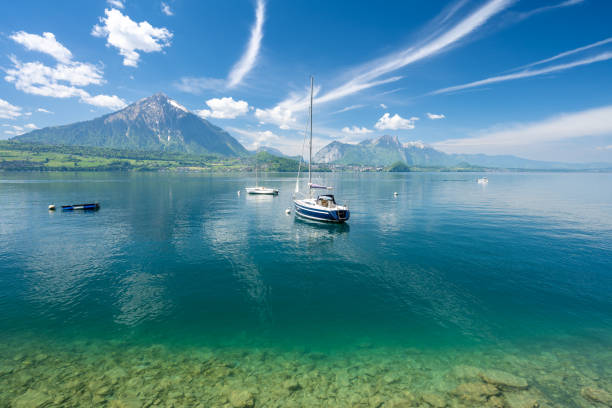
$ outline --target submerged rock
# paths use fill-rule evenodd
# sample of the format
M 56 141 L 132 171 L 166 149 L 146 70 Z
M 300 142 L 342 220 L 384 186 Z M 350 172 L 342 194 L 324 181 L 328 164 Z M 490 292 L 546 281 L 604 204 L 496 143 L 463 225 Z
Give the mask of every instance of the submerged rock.
M 602 389 L 595 387 L 588 386 L 581 389 L 581 395 L 588 400 L 593 402 L 597 402 L 606 405 L 604 406 L 612 407 L 612 394 Z
M 12 401 L 12 407 L 17 408 L 42 408 L 48 406 L 52 403 L 52 399 L 46 394 L 42 392 L 30 389 L 26 392 Z
M 232 391 L 229 397 L 230 404 L 235 408 L 249 408 L 254 407 L 254 398 L 251 392 L 245 390 L 242 391 Z
M 447 404 L 443 397 L 439 395 L 431 393 L 426 393 L 421 396 L 421 397 L 424 402 L 430 406 L 436 408 L 444 408 L 448 405 Z
M 283 387 L 289 391 L 292 392 L 299 390 L 302 388 L 298 381 L 294 379 L 288 379 L 283 382 Z
M 515 392 L 504 394 L 505 405 L 509 408 L 540 408 L 540 401 L 538 397 L 530 393 L 526 392 Z
M 491 384 L 478 382 L 480 383 L 466 383 L 458 385 L 451 393 L 456 396 L 462 401 L 472 403 L 484 403 L 489 397 L 500 394 L 498 388 Z
M 503 388 L 507 388 L 524 389 L 528 388 L 528 384 L 526 380 L 522 378 L 506 372 L 498 370 L 485 370 L 479 374 L 480 378 L 487 383 L 495 385 Z
M 451 372 L 452 376 L 458 379 L 477 379 L 482 371 L 482 370 L 476 367 L 464 365 L 458 365 L 453 368 Z

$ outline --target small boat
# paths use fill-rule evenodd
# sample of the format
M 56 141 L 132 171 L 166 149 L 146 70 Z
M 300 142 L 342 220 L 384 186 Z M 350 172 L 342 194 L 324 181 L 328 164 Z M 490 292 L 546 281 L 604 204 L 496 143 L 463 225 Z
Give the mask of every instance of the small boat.
M 488 182 L 488 178 L 486 177 L 481 177 L 483 178 L 478 178 L 477 182 L 479 183 L 477 184 L 487 184 Z
M 341 205 L 336 203 L 334 195 L 330 194 L 324 194 L 318 195 L 316 199 L 313 196 L 313 190 L 318 189 L 330 190 L 334 187 L 325 186 L 312 183 L 311 165 L 312 161 L 312 112 L 314 79 L 311 77 L 310 107 L 309 114 L 310 135 L 309 148 L 309 158 L 308 167 L 309 183 L 308 181 L 309 194 L 309 198 L 296 198 L 299 191 L 299 180 L 300 176 L 301 160 L 297 178 L 295 192 L 293 200 L 296 214 L 301 217 L 312 220 L 319 221 L 337 223 L 343 223 L 350 218 L 350 212 L 347 205 Z
M 99 209 L 100 207 L 98 203 L 87 203 L 89 204 L 84 204 L 68 205 L 62 206 L 62 211 L 85 210 L 92 210 L 94 211 Z
M 256 187 L 249 187 L 245 188 L 248 194 L 271 195 L 278 195 L 279 191 L 278 189 L 264 187 L 260 187 L 258 186 Z
M 279 191 L 278 189 L 259 186 L 258 183 L 258 169 L 257 162 L 255 168 L 256 182 L 256 186 L 254 187 L 246 187 L 245 189 L 248 194 L 261 195 L 278 195 Z

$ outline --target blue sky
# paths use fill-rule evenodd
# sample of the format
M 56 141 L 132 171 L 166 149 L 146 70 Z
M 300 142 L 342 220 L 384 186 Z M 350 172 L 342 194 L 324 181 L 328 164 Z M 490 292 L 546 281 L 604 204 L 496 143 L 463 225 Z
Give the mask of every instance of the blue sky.
M 314 115 L 315 150 L 334 140 L 353 143 L 384 134 L 398 135 L 402 142 L 420 141 L 448 152 L 511 154 L 541 160 L 612 162 L 612 2 L 605 0 L 490 0 L 351 2 L 258 0 L 201 2 L 180 0 L 155 1 L 103 0 L 82 2 L 23 1 L 4 4 L 0 22 L 0 139 L 35 129 L 95 118 L 161 90 L 194 112 L 229 131 L 248 148 L 266 144 L 291 154 L 300 153 L 307 110 L 306 98 L 310 74 L 315 76 L 316 93 Z

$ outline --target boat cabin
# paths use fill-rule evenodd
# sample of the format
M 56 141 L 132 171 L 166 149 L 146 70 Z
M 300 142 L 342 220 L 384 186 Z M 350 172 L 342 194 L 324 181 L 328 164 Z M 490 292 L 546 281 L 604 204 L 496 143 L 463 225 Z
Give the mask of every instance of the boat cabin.
M 335 200 L 333 195 L 329 194 L 325 194 L 327 195 L 319 195 L 317 199 L 317 204 L 323 207 L 328 207 L 335 206 L 336 204 Z

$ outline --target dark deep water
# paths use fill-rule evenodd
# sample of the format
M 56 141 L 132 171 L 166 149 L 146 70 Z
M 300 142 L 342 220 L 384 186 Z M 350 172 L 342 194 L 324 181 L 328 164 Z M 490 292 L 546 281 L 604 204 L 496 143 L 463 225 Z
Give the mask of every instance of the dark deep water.
M 552 173 L 489 173 L 489 185 L 478 185 L 472 173 L 356 174 L 321 174 L 317 179 L 335 186 L 339 201 L 348 201 L 353 215 L 347 225 L 319 225 L 286 216 L 295 182 L 294 175 L 267 174 L 265 185 L 281 188 L 279 197 L 248 197 L 243 188 L 253 183 L 253 177 L 192 174 L 134 174 L 0 173 L 0 406 L 30 402 L 38 398 L 60 406 L 120 404 L 176 406 L 238 406 L 239 393 L 249 393 L 255 406 L 376 406 L 376 397 L 389 406 L 403 399 L 414 406 L 436 406 L 432 398 L 467 406 L 521 406 L 535 397 L 541 406 L 602 406 L 589 392 L 612 390 L 612 174 Z M 481 371 L 494 368 L 525 378 L 529 385 L 527 390 L 485 380 Z M 98 212 L 48 212 L 47 205 L 100 201 Z M 496 386 L 477 401 L 462 397 L 455 387 L 463 383 Z M 174 379 L 171 387 L 156 389 L 165 377 Z M 64 384 L 79 380 L 85 386 L 63 389 Z M 283 383 L 296 380 L 300 389 Z M 116 369 L 124 373 L 113 380 Z

